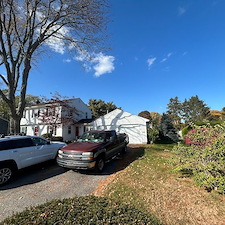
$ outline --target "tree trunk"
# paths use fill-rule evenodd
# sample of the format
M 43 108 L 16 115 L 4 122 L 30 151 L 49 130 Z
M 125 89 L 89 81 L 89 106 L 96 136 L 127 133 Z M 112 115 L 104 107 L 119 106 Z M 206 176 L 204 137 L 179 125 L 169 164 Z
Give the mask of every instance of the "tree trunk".
M 10 120 L 10 134 L 19 134 L 20 132 L 20 125 L 21 117 L 17 116 L 13 117 L 11 115 Z

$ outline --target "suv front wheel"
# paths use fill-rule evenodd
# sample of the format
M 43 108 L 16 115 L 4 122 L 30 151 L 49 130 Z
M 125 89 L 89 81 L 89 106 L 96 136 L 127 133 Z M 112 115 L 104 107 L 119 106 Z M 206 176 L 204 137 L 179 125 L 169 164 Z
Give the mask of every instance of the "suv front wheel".
M 0 186 L 5 184 L 9 182 L 12 178 L 14 174 L 14 170 L 15 171 L 13 167 L 14 166 L 9 166 L 4 165 L 0 166 Z

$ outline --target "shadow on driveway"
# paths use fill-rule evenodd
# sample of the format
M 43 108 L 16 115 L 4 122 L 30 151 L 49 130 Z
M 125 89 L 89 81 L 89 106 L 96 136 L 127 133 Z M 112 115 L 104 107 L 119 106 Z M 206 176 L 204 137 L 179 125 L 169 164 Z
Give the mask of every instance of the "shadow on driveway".
M 70 170 L 59 166 L 57 164 L 53 159 L 52 161 L 50 161 L 35 165 L 18 171 L 14 179 L 8 184 L 4 186 L 0 187 L 0 190 L 4 190 L 11 189 L 27 185 L 36 183 L 64 173 Z M 79 174 L 84 174 L 98 176 L 107 176 L 124 169 L 134 161 L 140 157 L 144 155 L 144 147 L 138 146 L 128 146 L 127 152 L 118 156 L 114 159 L 107 163 L 103 172 L 101 173 L 97 173 L 93 171 L 80 170 L 80 171 L 75 170 L 74 172 L 81 173 Z
M 86 173 L 90 175 L 110 175 L 114 173 L 124 169 L 131 164 L 131 163 L 144 155 L 145 148 L 143 146 L 139 145 L 129 145 L 125 154 L 121 154 L 119 155 L 114 159 L 107 163 L 106 163 L 104 171 L 101 173 L 100 174 L 93 171 L 75 171 L 84 174 Z
M 0 190 L 4 190 L 11 189 L 26 185 L 33 184 L 52 177 L 59 175 L 66 172 L 68 170 L 64 168 L 58 166 L 55 160 L 50 160 L 52 161 L 49 161 L 42 163 L 29 167 L 19 170 L 16 174 L 13 180 L 8 184 L 1 187 L 0 186 Z

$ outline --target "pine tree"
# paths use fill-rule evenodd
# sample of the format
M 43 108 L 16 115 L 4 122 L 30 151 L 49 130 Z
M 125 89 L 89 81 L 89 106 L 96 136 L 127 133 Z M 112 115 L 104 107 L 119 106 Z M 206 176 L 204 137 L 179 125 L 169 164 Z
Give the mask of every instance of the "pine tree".
M 175 128 L 174 127 L 171 120 L 170 116 L 167 114 L 163 113 L 161 120 L 161 122 L 159 126 L 159 136 L 162 141 L 173 142 L 177 142 L 179 139 L 178 135 Z

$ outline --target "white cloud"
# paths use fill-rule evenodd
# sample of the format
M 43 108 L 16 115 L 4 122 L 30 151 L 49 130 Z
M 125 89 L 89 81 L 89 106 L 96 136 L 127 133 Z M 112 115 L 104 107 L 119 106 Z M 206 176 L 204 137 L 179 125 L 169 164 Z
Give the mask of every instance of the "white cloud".
M 179 7 L 178 10 L 178 15 L 181 16 L 186 13 L 186 9 L 183 7 Z
M 166 67 L 162 70 L 165 72 L 169 72 L 170 71 L 170 67 Z
M 71 61 L 71 59 L 64 59 L 63 62 L 70 63 Z
M 75 61 L 86 62 L 84 61 L 89 61 L 90 57 L 91 57 L 89 53 L 87 51 L 83 50 L 84 51 L 78 50 L 78 56 L 77 54 L 74 58 Z
M 152 57 L 154 58 L 149 58 L 147 61 L 147 63 L 150 70 L 151 65 L 152 66 L 156 59 L 156 57 Z
M 167 54 L 166 57 L 164 57 L 161 61 L 161 63 L 166 61 L 171 57 L 173 53 L 171 52 Z
M 97 77 L 107 73 L 112 73 L 112 70 L 113 72 L 115 68 L 114 63 L 115 57 L 113 56 L 104 55 L 103 53 L 94 54 L 90 55 L 89 53 L 85 52 L 79 52 L 79 54 L 73 58 L 77 61 L 83 62 L 83 65 L 86 71 L 88 72 L 92 70 L 96 71 L 95 72 L 94 75 Z
M 167 54 L 168 59 L 173 53 L 171 52 Z
M 101 53 L 100 53 L 92 60 L 94 63 L 98 63 L 92 68 L 95 70 L 95 76 L 98 77 L 106 73 L 113 73 L 111 72 L 115 69 L 114 64 L 115 57 L 113 56 L 108 56 L 104 55 Z
M 61 54 L 64 54 L 65 50 L 64 42 L 61 40 L 54 37 L 50 37 L 52 38 L 47 39 L 45 43 L 54 51 Z
M 66 47 L 64 41 L 63 42 L 65 35 L 66 37 L 69 33 L 69 29 L 65 27 L 62 27 L 53 37 L 53 35 L 46 40 L 45 43 L 47 45 L 54 51 L 61 54 L 64 54 Z M 50 29 L 48 33 L 52 33 L 55 30 L 59 28 L 56 25 L 54 28 Z

